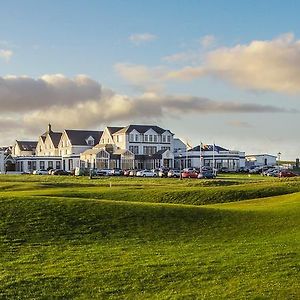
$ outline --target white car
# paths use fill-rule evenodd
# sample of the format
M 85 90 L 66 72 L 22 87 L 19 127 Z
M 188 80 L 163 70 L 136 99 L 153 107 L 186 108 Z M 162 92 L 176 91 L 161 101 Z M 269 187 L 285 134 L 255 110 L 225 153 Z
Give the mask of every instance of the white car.
M 33 173 L 35 175 L 48 175 L 48 173 L 49 175 L 48 170 L 40 169 L 38 170 L 34 170 Z
M 150 170 L 141 170 L 140 172 L 139 170 L 136 174 L 137 177 L 157 177 L 157 173 Z
M 180 176 L 180 170 L 175 170 L 176 169 L 172 170 L 169 170 L 168 174 L 166 175 L 170 178 L 173 178 L 171 177 L 175 178 L 179 178 Z

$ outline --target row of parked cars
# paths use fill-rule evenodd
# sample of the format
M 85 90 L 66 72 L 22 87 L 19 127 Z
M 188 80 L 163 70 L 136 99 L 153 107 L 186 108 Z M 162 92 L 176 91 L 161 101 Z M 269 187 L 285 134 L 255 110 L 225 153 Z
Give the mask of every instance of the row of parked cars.
M 32 174 L 35 175 L 71 175 L 71 173 L 67 171 L 60 169 L 49 169 L 51 170 L 37 169 L 39 170 L 34 170 Z
M 154 177 L 183 178 L 206 178 L 208 179 L 216 177 L 216 172 L 209 168 L 203 168 L 201 173 L 199 169 L 193 168 L 189 168 L 181 170 L 175 169 L 159 168 L 161 169 L 147 169 L 139 170 L 133 169 L 129 170 L 113 169 L 109 169 L 93 170 L 91 175 L 96 176 L 117 176 L 140 177 Z
M 272 167 L 267 169 L 266 169 L 261 172 L 262 177 L 263 176 L 280 177 L 293 177 L 298 176 L 298 174 L 290 170 L 286 169 L 281 169 L 277 167 Z

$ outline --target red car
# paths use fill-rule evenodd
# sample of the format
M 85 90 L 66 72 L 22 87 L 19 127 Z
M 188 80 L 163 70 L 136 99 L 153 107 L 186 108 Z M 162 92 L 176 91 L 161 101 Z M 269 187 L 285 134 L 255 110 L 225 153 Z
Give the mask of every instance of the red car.
M 183 172 L 182 173 L 182 178 L 196 178 L 198 177 L 198 173 L 194 171 L 185 171 Z
M 284 171 L 279 172 L 279 177 L 294 177 L 298 175 L 293 172 L 286 170 Z

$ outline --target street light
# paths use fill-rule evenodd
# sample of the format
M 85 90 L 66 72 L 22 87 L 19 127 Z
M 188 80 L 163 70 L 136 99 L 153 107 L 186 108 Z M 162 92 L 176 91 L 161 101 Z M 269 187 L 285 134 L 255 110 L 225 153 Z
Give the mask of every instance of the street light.
M 180 180 L 182 180 L 181 167 L 181 160 L 182 156 L 181 149 L 179 149 L 179 162 L 180 174 L 180 178 L 179 176 Z
M 278 165 L 278 167 L 281 159 L 281 154 L 283 153 L 279 152 L 277 154 L 278 158 L 278 162 L 277 160 Z

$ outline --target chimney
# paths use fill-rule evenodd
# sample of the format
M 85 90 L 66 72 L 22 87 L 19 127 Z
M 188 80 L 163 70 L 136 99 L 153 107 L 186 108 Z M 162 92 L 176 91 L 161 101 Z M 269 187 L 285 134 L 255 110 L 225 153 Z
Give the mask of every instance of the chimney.
M 51 124 L 49 122 L 48 127 L 48 131 L 49 133 L 52 132 Z

